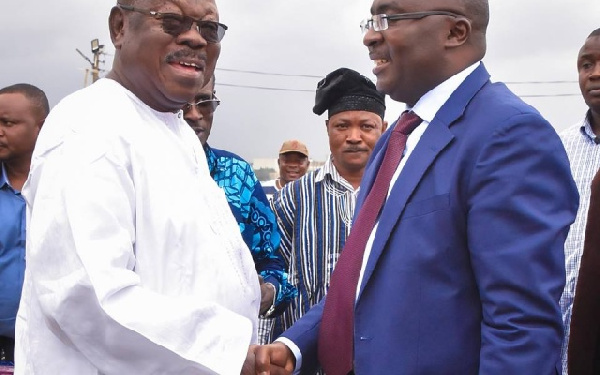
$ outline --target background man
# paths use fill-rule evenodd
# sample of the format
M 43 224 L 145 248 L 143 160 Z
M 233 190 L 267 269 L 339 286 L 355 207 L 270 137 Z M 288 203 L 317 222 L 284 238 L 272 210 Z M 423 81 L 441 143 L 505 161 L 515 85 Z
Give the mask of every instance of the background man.
M 318 85 L 313 112 L 319 116 L 328 110 L 328 118 L 325 122 L 331 154 L 324 166 L 286 185 L 272 202 L 282 237 L 281 249 L 288 264 L 293 282 L 298 288 L 298 295 L 282 316 L 275 319 L 274 338 L 288 328 L 324 297 L 328 287 L 333 269 L 350 230 L 359 184 L 369 157 L 377 141 L 387 126 L 383 119 L 385 108 L 384 95 L 378 92 L 371 81 L 357 72 L 346 68 L 340 68 L 326 76 Z
M 365 374 L 555 374 L 560 367 L 562 328 L 559 301 L 564 284 L 564 241 L 577 209 L 578 197 L 563 146 L 551 125 L 502 84 L 490 82 L 489 75 L 481 61 L 485 54 L 489 7 L 487 0 L 374 0 L 371 9 L 372 17 L 363 23 L 364 42 L 375 65 L 378 89 L 410 108 L 378 142 L 363 177 L 353 228 L 337 263 L 326 298 L 283 334 L 287 346 L 280 342 L 256 350 L 259 372 L 268 367 L 265 357 L 290 371 L 295 363 L 307 372 L 320 363 L 328 375 Z
M 212 76 L 226 27 L 220 23 L 214 0 L 122 0 L 110 13 L 109 28 L 116 51 L 113 67 L 106 78 L 63 99 L 50 113 L 35 147 L 30 176 L 24 190 L 29 212 L 26 274 L 16 330 L 16 374 L 230 374 L 239 373 L 251 342 L 256 342 L 260 290 L 253 262 L 223 194 L 209 174 L 204 153 L 194 133 L 181 116 L 181 109 Z
M 280 237 L 273 212 L 251 165 L 234 153 L 213 148 L 207 143 L 212 127 L 214 111 L 220 103 L 214 90 L 215 80 L 214 75 L 208 84 L 197 93 L 193 103 L 184 106 L 184 118 L 195 132 L 202 143 L 207 160 L 210 175 L 224 192 L 232 212 L 237 220 L 242 236 L 254 259 L 256 270 L 260 274 L 261 297 L 260 314 L 266 318 L 270 318 L 282 312 L 296 293 L 296 289 L 289 283 L 285 263 L 279 249 Z M 259 342 L 264 344 L 268 342 L 272 319 L 262 319 L 259 323 Z
M 567 347 L 578 359 L 569 360 L 577 369 L 575 374 L 581 374 L 581 370 L 587 366 L 581 367 L 577 364 L 593 358 L 595 353 L 590 353 L 589 349 L 595 349 L 596 345 L 586 346 L 581 340 L 590 337 L 597 341 L 598 332 L 592 328 L 597 325 L 599 321 L 593 322 L 586 319 L 571 322 L 571 316 L 576 288 L 578 297 L 580 286 L 578 282 L 578 278 L 584 245 L 587 241 L 587 232 L 600 230 L 597 226 L 590 227 L 591 222 L 587 226 L 591 228 L 586 230 L 586 225 L 590 203 L 592 180 L 600 168 L 600 29 L 596 29 L 588 37 L 579 52 L 577 60 L 577 67 L 579 74 L 579 84 L 584 99 L 589 108 L 583 120 L 560 134 L 570 160 L 571 168 L 580 196 L 580 205 L 575 222 L 572 226 L 565 243 L 565 251 L 567 276 L 565 288 L 561 300 L 565 337 L 563 344 L 563 374 L 567 375 Z M 576 298 L 583 312 L 589 307 L 593 306 L 600 295 L 591 296 L 586 298 Z M 573 345 L 569 344 L 571 326 L 579 328 L 579 341 Z M 597 273 L 597 268 L 591 267 L 587 269 Z M 596 251 L 593 246 L 589 251 Z
M 294 181 L 303 176 L 307 171 L 310 164 L 308 149 L 305 144 L 297 140 L 288 140 L 283 143 L 279 152 L 278 162 L 279 172 L 279 177 L 273 180 L 267 181 L 262 184 L 265 193 L 270 201 L 275 193 L 281 190 L 286 183 Z
M 0 357 L 13 362 L 14 352 L 15 320 L 20 299 L 25 267 L 25 201 L 21 194 L 21 190 L 28 176 L 32 153 L 39 132 L 49 111 L 49 105 L 45 93 L 35 86 L 28 84 L 17 84 L 0 89 Z

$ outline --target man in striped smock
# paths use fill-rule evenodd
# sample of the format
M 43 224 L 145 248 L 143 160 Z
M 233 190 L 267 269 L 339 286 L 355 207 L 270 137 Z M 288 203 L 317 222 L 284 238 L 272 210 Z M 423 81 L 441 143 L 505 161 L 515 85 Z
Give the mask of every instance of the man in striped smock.
M 298 294 L 281 316 L 276 318 L 272 334 L 272 340 L 290 326 L 323 298 L 329 285 L 331 274 L 349 233 L 359 186 L 367 161 L 375 144 L 388 125 L 383 119 L 385 108 L 384 95 L 378 92 L 371 81 L 353 70 L 342 68 L 329 74 L 318 84 L 313 112 L 319 116 L 328 110 L 328 118 L 325 122 L 331 154 L 324 166 L 283 187 L 272 203 L 282 238 L 280 250 L 288 264 L 291 280 L 298 290 Z

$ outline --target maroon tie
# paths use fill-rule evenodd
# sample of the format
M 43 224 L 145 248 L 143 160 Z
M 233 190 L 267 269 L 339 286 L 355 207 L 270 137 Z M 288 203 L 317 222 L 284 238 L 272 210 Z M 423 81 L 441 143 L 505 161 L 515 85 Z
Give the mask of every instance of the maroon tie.
M 346 375 L 353 370 L 353 352 L 354 308 L 358 281 L 365 247 L 387 196 L 391 179 L 396 170 L 404 152 L 408 135 L 423 121 L 413 112 L 405 112 L 398 121 L 396 126 L 390 135 L 387 148 L 371 189 L 362 207 L 359 212 L 331 278 L 330 288 L 327 293 L 319 334 L 318 353 L 320 363 L 327 375 Z

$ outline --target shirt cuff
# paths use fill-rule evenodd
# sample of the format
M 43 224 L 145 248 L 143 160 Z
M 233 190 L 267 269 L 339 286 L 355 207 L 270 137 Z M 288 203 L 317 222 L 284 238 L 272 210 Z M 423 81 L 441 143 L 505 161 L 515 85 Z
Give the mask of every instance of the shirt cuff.
M 277 296 L 277 288 L 271 283 L 266 283 L 266 285 L 270 285 L 273 289 L 274 294 L 272 303 L 270 307 L 265 313 L 260 316 L 262 318 L 268 318 L 272 315 L 275 310 L 275 304 Z
M 302 364 L 302 357 L 301 352 L 297 345 L 293 342 L 287 338 L 283 337 L 279 337 L 273 342 L 280 342 L 287 346 L 292 352 L 296 359 L 296 365 L 293 374 L 295 375 L 299 375 Z

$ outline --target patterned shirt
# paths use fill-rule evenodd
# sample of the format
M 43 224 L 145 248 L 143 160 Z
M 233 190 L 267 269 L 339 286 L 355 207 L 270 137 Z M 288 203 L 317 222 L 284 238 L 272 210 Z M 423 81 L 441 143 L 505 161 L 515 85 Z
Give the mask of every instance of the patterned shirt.
M 280 190 L 277 183 L 279 179 L 275 179 L 267 181 L 261 183 L 261 184 L 266 195 L 270 202 L 271 201 L 276 193 Z
M 242 236 L 252 254 L 258 274 L 262 276 L 266 282 L 273 284 L 276 290 L 275 309 L 271 316 L 278 314 L 283 310 L 297 293 L 295 287 L 289 283 L 286 265 L 278 249 L 280 241 L 280 237 L 276 224 L 275 217 L 269 206 L 269 202 L 250 164 L 237 155 L 227 151 L 215 149 L 206 144 L 204 148 L 211 177 L 224 191 L 231 210 L 239 225 Z M 259 341 L 262 345 L 267 343 L 271 324 L 270 320 L 261 319 L 259 323 Z
M 282 255 L 277 251 L 280 241 L 280 236 L 276 226 L 275 218 L 260 184 L 251 166 L 240 157 L 230 152 L 211 148 L 207 143 L 205 148 L 210 174 L 218 185 L 223 189 L 231 209 L 239 225 L 242 236 L 251 252 L 256 263 L 256 269 L 265 280 L 274 284 L 277 290 L 276 305 L 290 301 L 296 293 L 294 287 L 288 281 L 288 277 Z
M 282 238 L 281 243 L 281 251 L 289 267 L 291 280 L 298 289 L 298 294 L 281 316 L 275 319 L 272 338 L 275 338 L 307 312 L 310 308 L 324 297 L 329 286 L 331 274 L 350 231 L 358 191 L 338 173 L 330 157 L 323 167 L 285 185 L 271 203 L 276 216 Z
M 562 350 L 562 362 L 563 374 L 567 375 L 567 350 L 569 338 L 572 308 L 583 249 L 585 230 L 591 190 L 591 182 L 594 176 L 600 168 L 600 139 L 594 134 L 590 122 L 590 116 L 589 111 L 586 118 L 581 122 L 565 130 L 560 135 L 568 155 L 570 161 L 572 173 L 580 195 L 580 204 L 575 222 L 571 226 L 565 245 L 566 284 L 560 302 L 565 334 Z

